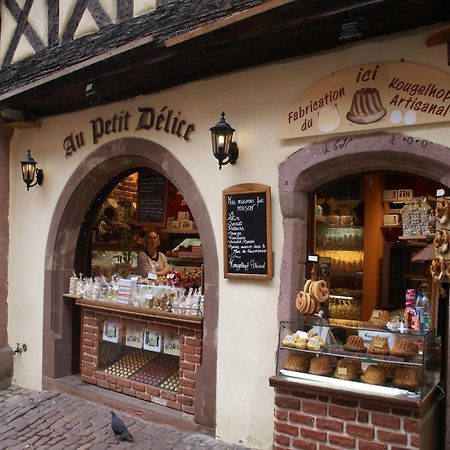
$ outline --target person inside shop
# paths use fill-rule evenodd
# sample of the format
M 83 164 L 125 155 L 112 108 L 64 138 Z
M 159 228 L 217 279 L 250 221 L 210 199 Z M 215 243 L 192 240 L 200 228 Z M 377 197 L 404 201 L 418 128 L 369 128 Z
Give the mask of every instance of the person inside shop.
M 159 235 L 156 231 L 152 230 L 146 233 L 144 241 L 144 251 L 139 252 L 137 258 L 137 268 L 138 274 L 144 278 L 147 278 L 151 274 L 158 276 L 165 275 L 170 272 L 166 257 L 163 253 L 159 251 L 160 240 Z

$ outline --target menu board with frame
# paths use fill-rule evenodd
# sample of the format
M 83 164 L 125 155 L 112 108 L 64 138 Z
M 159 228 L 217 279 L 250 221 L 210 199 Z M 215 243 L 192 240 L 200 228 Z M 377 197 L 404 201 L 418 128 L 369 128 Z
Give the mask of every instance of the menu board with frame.
M 159 227 L 166 227 L 167 211 L 167 177 L 156 172 L 144 171 L 140 171 L 138 178 L 138 191 L 137 214 L 137 222 L 145 225 Z
M 227 188 L 223 192 L 223 224 L 224 260 L 224 278 L 244 278 L 260 280 L 272 279 L 271 209 L 271 187 L 266 185 L 251 183 L 244 183 Z

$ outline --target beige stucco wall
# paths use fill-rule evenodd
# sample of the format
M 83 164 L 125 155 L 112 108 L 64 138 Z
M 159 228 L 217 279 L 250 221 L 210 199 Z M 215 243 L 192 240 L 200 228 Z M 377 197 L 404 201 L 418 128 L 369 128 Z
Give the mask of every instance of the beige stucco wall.
M 27 353 L 15 357 L 14 376 L 18 385 L 41 389 L 43 292 L 44 260 L 47 235 L 54 207 L 63 188 L 72 172 L 95 147 L 92 143 L 89 121 L 99 116 L 106 118 L 127 109 L 132 115 L 130 123 L 135 124 L 138 118 L 137 107 L 153 107 L 158 110 L 166 105 L 182 112 L 183 117 L 197 126 L 190 143 L 171 135 L 153 130 L 138 130 L 104 137 L 98 144 L 120 137 L 135 136 L 155 141 L 172 152 L 191 173 L 204 197 L 213 224 L 219 257 L 219 273 L 223 273 L 222 259 L 222 213 L 221 192 L 228 186 L 245 182 L 263 183 L 272 186 L 272 230 L 274 257 L 274 277 L 272 281 L 248 281 L 220 279 L 219 323 L 218 327 L 217 436 L 223 440 L 242 443 L 257 448 L 271 449 L 273 424 L 273 391 L 268 384 L 268 378 L 274 374 L 277 339 L 277 300 L 279 292 L 280 261 L 283 242 L 281 216 L 278 198 L 278 164 L 298 149 L 321 138 L 298 139 L 282 142 L 276 138 L 278 122 L 287 105 L 306 87 L 338 70 L 364 63 L 404 60 L 428 65 L 448 72 L 446 46 L 427 48 L 424 43 L 429 30 L 379 39 L 302 59 L 296 59 L 196 82 L 137 99 L 43 120 L 41 128 L 15 131 L 12 141 L 9 276 L 9 343 L 26 342 L 29 348 Z M 227 121 L 236 129 L 240 152 L 236 166 L 225 166 L 220 173 L 211 153 L 209 127 L 216 123 L 222 110 L 226 112 Z M 46 174 L 44 184 L 27 192 L 20 176 L 19 163 L 28 148 Z M 447 123 L 396 129 L 401 132 L 446 145 L 450 145 L 450 127 Z M 69 134 L 83 131 L 87 144 L 67 159 L 62 146 L 63 139 Z

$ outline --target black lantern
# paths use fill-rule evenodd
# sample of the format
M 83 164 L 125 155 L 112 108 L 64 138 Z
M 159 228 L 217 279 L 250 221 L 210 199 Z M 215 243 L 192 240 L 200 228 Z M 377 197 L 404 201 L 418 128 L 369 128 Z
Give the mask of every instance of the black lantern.
M 220 121 L 214 126 L 210 128 L 212 140 L 213 155 L 219 162 L 219 170 L 224 165 L 229 164 L 235 164 L 237 160 L 239 152 L 237 144 L 231 141 L 235 130 L 225 121 L 225 113 L 222 112 Z
M 21 166 L 23 179 L 27 186 L 27 191 L 31 187 L 35 186 L 36 184 L 41 185 L 43 181 L 43 170 L 37 168 L 37 161 L 35 161 L 31 155 L 30 150 L 28 150 L 24 158 L 21 162 Z M 36 180 L 33 184 L 33 182 L 36 177 Z

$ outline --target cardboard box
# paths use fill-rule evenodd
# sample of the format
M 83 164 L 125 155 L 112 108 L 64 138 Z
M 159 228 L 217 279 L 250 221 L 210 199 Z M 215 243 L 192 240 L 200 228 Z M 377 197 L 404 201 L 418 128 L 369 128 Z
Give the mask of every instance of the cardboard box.
M 413 190 L 411 189 L 398 189 L 397 192 L 397 200 L 400 201 L 405 202 L 414 200 L 413 199 Z
M 188 221 L 189 219 L 189 212 L 178 212 L 178 216 L 177 217 L 178 221 Z
M 383 201 L 396 201 L 397 199 L 397 190 L 383 190 Z
M 400 215 L 398 214 L 385 214 L 383 220 L 383 225 L 387 226 L 391 226 L 400 225 L 401 223 Z

